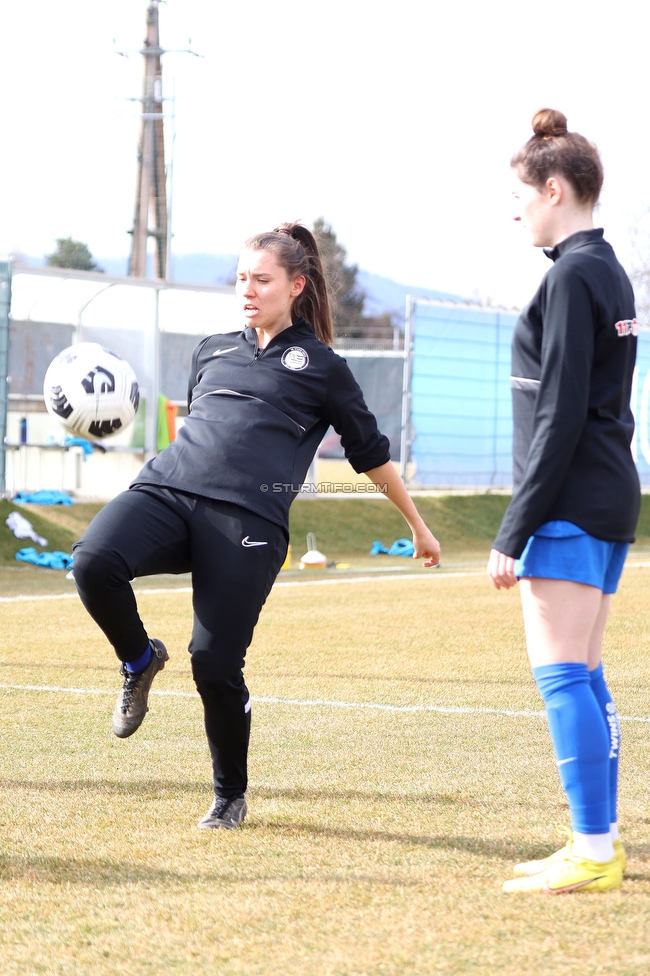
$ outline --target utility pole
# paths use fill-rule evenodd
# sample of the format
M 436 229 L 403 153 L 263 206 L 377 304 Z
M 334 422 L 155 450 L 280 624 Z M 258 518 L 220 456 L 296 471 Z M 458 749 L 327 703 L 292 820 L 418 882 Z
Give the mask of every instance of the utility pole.
M 165 52 L 160 46 L 158 9 L 160 0 L 151 0 L 147 9 L 147 30 L 144 47 L 140 52 L 144 58 L 144 76 L 138 162 L 138 175 L 131 252 L 128 272 L 130 276 L 146 277 L 147 240 L 151 236 L 155 239 L 154 277 L 164 280 L 167 276 L 168 225 L 163 124 L 162 68 L 161 57 Z

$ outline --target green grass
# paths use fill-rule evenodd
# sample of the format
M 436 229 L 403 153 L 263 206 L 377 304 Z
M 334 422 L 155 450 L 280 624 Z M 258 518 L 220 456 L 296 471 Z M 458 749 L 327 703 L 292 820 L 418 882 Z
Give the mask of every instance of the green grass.
M 79 504 L 67 506 L 16 505 L 9 501 L 0 499 L 0 565 L 16 566 L 15 553 L 21 548 L 33 546 L 40 552 L 44 548 L 29 539 L 17 539 L 6 525 L 6 520 L 12 511 L 17 511 L 31 523 L 37 534 L 47 539 L 46 550 L 57 550 L 70 553 L 72 544 L 78 539 L 94 515 L 102 506 L 98 504 Z
M 387 547 L 398 538 L 409 535 L 408 527 L 396 509 L 386 500 L 357 498 L 333 499 L 314 499 L 307 497 L 298 499 L 290 510 L 290 535 L 296 558 L 303 552 L 308 532 L 315 532 L 319 546 L 331 559 L 358 558 L 367 555 L 373 541 L 379 538 Z M 444 563 L 470 555 L 487 555 L 509 501 L 509 496 L 485 494 L 462 496 L 420 497 L 415 499 L 419 511 L 441 543 Z M 16 508 L 31 521 L 38 533 L 48 538 L 50 547 L 68 550 L 100 508 L 100 504 L 76 504 L 72 506 L 18 506 L 0 500 L 0 565 L 13 565 L 15 552 L 23 544 L 2 526 L 9 513 Z M 639 546 L 650 546 L 650 496 L 643 495 L 637 535 Z M 390 560 L 377 557 L 378 563 Z
M 541 709 L 526 663 L 517 592 L 496 593 L 484 577 L 448 578 L 423 573 L 421 579 L 318 586 L 276 586 L 267 603 L 249 653 L 247 680 L 253 696 L 286 700 L 254 703 L 248 819 L 238 832 L 201 832 L 194 827 L 210 801 L 209 763 L 197 698 L 152 696 L 150 713 L 138 734 L 121 742 L 109 730 L 118 677 L 113 653 L 76 600 L 3 603 L 0 684 L 97 689 L 105 696 L 0 688 L 6 731 L 0 739 L 0 970 L 4 976 L 133 976 L 395 976 L 429 974 L 580 976 L 593 973 L 644 976 L 650 969 L 650 851 L 647 808 L 648 724 L 623 723 L 621 817 L 630 872 L 620 893 L 558 897 L 504 897 L 499 889 L 515 860 L 546 855 L 559 843 L 554 826 L 568 822 L 544 719 L 470 712 L 400 712 L 287 703 L 313 701 L 484 709 Z M 647 716 L 648 596 L 650 569 L 633 566 L 626 570 L 605 640 L 609 681 L 623 715 Z M 167 641 L 172 659 L 154 685 L 157 691 L 193 692 L 186 646 L 192 619 L 189 593 L 140 596 L 144 623 Z
M 320 500 L 307 498 L 301 498 L 292 506 L 290 526 L 291 539 L 297 553 L 304 547 L 306 533 L 311 531 L 316 534 L 319 548 L 332 558 L 359 557 L 367 553 L 373 541 L 379 538 L 387 547 L 399 537 L 409 537 L 408 527 L 393 505 L 383 500 L 371 499 Z M 443 565 L 468 556 L 486 558 L 510 499 L 507 495 L 476 494 L 463 496 L 419 497 L 414 499 L 423 518 L 441 543 Z M 637 533 L 637 548 L 650 547 L 650 495 L 643 495 Z
M 0 563 L 12 565 L 16 563 L 14 554 L 21 548 L 33 546 L 40 552 L 43 548 L 29 539 L 17 539 L 4 523 L 12 511 L 17 511 L 30 521 L 36 532 L 48 540 L 47 550 L 59 550 L 69 552 L 74 538 L 70 531 L 58 525 L 48 518 L 46 513 L 34 512 L 27 512 L 24 506 L 19 506 L 5 500 L 0 500 Z
M 408 527 L 399 513 L 388 501 L 377 499 L 321 499 L 299 498 L 290 511 L 290 536 L 297 554 L 305 547 L 307 532 L 315 532 L 320 547 L 334 558 L 367 555 L 373 541 L 378 538 L 387 545 L 409 534 Z M 443 545 L 454 552 L 487 548 L 494 537 L 509 499 L 499 494 L 416 499 L 419 510 Z M 100 504 L 77 504 L 70 506 L 15 505 L 6 501 L 0 502 L 0 563 L 13 564 L 15 551 L 23 545 L 3 525 L 11 510 L 17 509 L 30 521 L 39 534 L 48 538 L 49 546 L 68 550 L 100 508 Z M 650 536 L 650 513 L 647 530 Z
M 291 508 L 290 533 L 296 556 L 303 550 L 307 532 L 315 532 L 319 548 L 331 558 L 358 557 L 367 554 L 373 541 L 380 540 L 388 547 L 398 538 L 410 536 L 408 527 L 395 507 L 385 500 L 375 499 L 352 499 L 332 500 L 303 498 L 297 501 Z M 443 562 L 456 558 L 468 553 L 489 552 L 490 543 L 494 538 L 509 500 L 509 496 L 484 494 L 467 496 L 424 497 L 415 499 L 418 509 L 443 548 Z
M 314 499 L 298 498 L 290 513 L 290 535 L 296 558 L 303 552 L 308 532 L 315 532 L 319 547 L 332 559 L 357 558 L 367 555 L 373 541 L 379 538 L 387 547 L 398 538 L 409 535 L 408 527 L 394 506 L 384 500 L 359 498 L 331 499 Z M 469 555 L 486 555 L 510 499 L 503 495 L 478 494 L 463 496 L 424 497 L 415 498 L 418 509 L 442 545 L 444 563 Z M 19 506 L 0 500 L 0 565 L 13 565 L 15 553 L 24 544 L 3 527 L 9 512 L 16 509 L 30 520 L 38 533 L 48 538 L 48 548 L 59 548 L 69 552 L 72 544 L 81 535 L 92 518 L 102 506 L 98 504 L 76 504 L 72 506 Z M 643 495 L 637 535 L 639 546 L 650 546 L 650 496 Z

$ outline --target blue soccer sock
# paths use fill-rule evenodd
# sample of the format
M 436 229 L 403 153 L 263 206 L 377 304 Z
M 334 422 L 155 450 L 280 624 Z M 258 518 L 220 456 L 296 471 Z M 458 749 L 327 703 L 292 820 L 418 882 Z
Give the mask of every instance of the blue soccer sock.
M 597 701 L 607 725 L 610 740 L 609 761 L 610 825 L 617 824 L 617 799 L 620 733 L 620 724 L 615 706 L 604 678 L 603 667 L 601 662 L 597 668 L 589 672 L 590 683 L 592 691 Z
M 546 706 L 547 717 L 562 784 L 568 799 L 573 831 L 583 834 L 608 834 L 610 827 L 609 767 L 610 737 L 601 709 L 592 690 L 586 663 L 557 663 L 533 668 L 533 675 Z
M 149 665 L 152 655 L 151 643 L 148 643 L 145 652 L 138 658 L 130 662 L 125 662 L 125 669 L 132 673 L 137 673 L 142 671 Z

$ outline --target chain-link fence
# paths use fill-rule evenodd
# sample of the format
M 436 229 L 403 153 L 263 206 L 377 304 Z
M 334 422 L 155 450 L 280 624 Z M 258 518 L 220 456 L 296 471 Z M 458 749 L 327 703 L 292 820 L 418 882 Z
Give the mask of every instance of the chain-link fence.
M 517 315 L 511 311 L 416 299 L 411 302 L 411 323 L 413 335 L 412 386 L 412 422 L 414 429 L 412 456 L 416 469 L 410 485 L 428 487 L 510 487 L 512 480 L 512 417 L 509 379 L 511 342 Z M 636 429 L 632 447 L 642 485 L 650 488 L 650 330 L 641 329 L 638 338 L 638 350 L 631 404 L 636 420 Z

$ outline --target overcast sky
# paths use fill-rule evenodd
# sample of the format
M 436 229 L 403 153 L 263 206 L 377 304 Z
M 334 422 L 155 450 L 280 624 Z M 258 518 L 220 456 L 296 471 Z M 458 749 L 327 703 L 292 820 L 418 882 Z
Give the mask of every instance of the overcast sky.
M 161 40 L 165 48 L 194 47 L 204 58 L 169 53 L 164 59 L 166 93 L 175 81 L 177 125 L 173 206 L 174 252 L 235 253 L 246 236 L 287 219 L 326 217 L 353 260 L 367 270 L 405 282 L 511 304 L 524 304 L 549 264 L 511 220 L 509 158 L 529 136 L 533 111 L 545 105 L 562 109 L 573 128 L 598 143 L 607 175 L 598 219 L 628 269 L 632 263 L 634 230 L 650 207 L 650 98 L 647 57 L 650 5 L 630 0 L 568 0 L 553 4 L 505 0 L 402 0 L 392 3 L 375 0 L 170 0 L 160 6 Z M 142 57 L 117 57 L 113 48 L 138 50 L 144 37 L 147 0 L 15 0 L 4 5 L 0 50 L 2 121 L 0 250 L 40 255 L 53 250 L 55 237 L 70 235 L 87 243 L 96 257 L 128 254 L 136 180 L 137 103 L 127 100 L 141 95 Z

